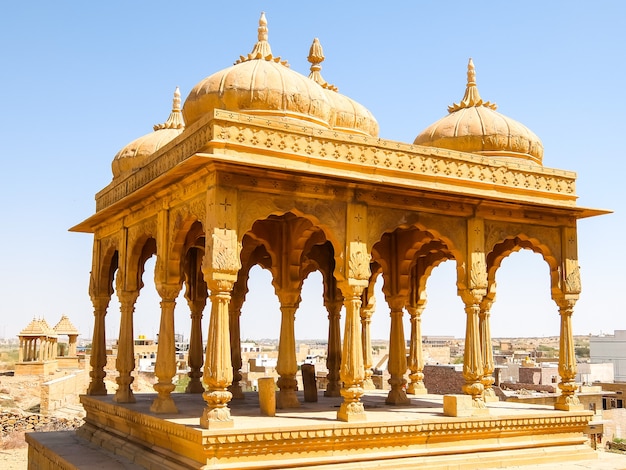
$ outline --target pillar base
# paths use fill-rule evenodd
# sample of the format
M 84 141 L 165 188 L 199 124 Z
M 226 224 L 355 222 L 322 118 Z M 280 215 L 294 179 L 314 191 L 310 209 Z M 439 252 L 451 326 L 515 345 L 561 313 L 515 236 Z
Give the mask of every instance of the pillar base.
M 150 407 L 150 411 L 154 413 L 161 414 L 177 414 L 178 410 L 172 398 L 170 397 L 166 398 L 159 397 L 155 398 L 155 399 Z
M 373 381 L 370 376 L 370 378 L 367 378 L 364 380 L 362 388 L 365 390 L 374 390 L 376 389 L 375 385 Z
M 197 380 L 191 381 L 189 382 L 185 390 L 185 393 L 194 394 L 204 393 L 205 389 L 202 383 L 199 379 L 195 379 Z
M 229 408 L 225 406 L 224 407 L 214 408 L 212 409 L 208 407 L 205 408 L 200 419 L 200 426 L 205 429 L 215 429 L 234 428 L 234 421 L 231 417 Z
M 282 390 L 282 389 L 278 391 L 277 402 L 277 408 L 281 409 L 292 408 L 299 408 L 301 405 L 297 397 L 295 390 L 291 389 Z
M 233 400 L 234 399 L 242 399 L 246 398 L 241 387 L 239 383 L 235 384 L 230 385 L 227 389 L 231 392 Z
M 414 395 L 423 395 L 428 394 L 428 391 L 423 383 L 424 382 L 418 382 L 416 383 L 412 383 L 408 385 L 407 390 L 407 394 Z
M 345 422 L 361 422 L 367 420 L 367 416 L 364 410 L 363 404 L 360 402 L 351 402 L 349 403 L 343 402 L 340 407 L 337 413 L 337 420 Z
M 492 387 L 488 389 L 486 388 L 483 395 L 483 399 L 485 403 L 496 402 L 500 401 L 499 397 L 495 394 L 495 392 Z
M 393 405 L 406 405 L 410 404 L 410 400 L 407 396 L 405 391 L 402 389 L 391 389 L 385 401 L 386 404 Z
M 131 389 L 123 389 L 119 388 L 116 392 L 112 400 L 117 403 L 136 403 L 136 399 Z
M 580 403 L 579 399 L 575 395 L 571 396 L 566 396 L 562 395 L 557 398 L 554 408 L 555 410 L 568 411 L 581 411 L 585 410 L 584 405 Z
M 489 410 L 484 407 L 484 403 L 479 407 L 472 396 L 463 394 L 452 394 L 450 395 L 444 395 L 443 400 L 443 411 L 445 416 L 458 417 L 483 416 L 489 415 Z

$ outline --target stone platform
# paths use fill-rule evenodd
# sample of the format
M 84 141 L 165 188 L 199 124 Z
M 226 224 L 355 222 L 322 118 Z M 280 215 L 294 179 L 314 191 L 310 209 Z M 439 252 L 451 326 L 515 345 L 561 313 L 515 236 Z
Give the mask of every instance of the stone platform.
M 448 417 L 443 414 L 443 397 L 439 395 L 422 395 L 411 399 L 411 404 L 404 406 L 385 405 L 386 391 L 368 391 L 362 400 L 367 414 L 367 421 L 351 423 L 337 421 L 336 415 L 342 399 L 325 397 L 319 392 L 317 403 L 303 402 L 299 409 L 278 410 L 274 417 L 261 416 L 257 393 L 247 393 L 244 400 L 233 400 L 230 407 L 235 427 L 223 429 L 204 429 L 199 426 L 204 403 L 201 395 L 175 394 L 174 399 L 180 412 L 175 415 L 156 415 L 149 410 L 155 394 L 138 394 L 136 404 L 115 404 L 110 397 L 81 396 L 86 413 L 86 424 L 76 433 L 35 433 L 27 435 L 30 468 L 92 468 L 84 463 L 87 452 L 83 452 L 83 462 L 72 458 L 71 446 L 87 448 L 105 469 L 106 462 L 112 462 L 110 468 L 251 469 L 305 468 L 314 469 L 386 469 L 426 467 L 430 469 L 473 469 L 592 459 L 597 455 L 587 444 L 583 432 L 592 416 L 590 411 L 567 412 L 557 411 L 547 406 L 502 402 L 488 403 L 489 415 L 473 417 Z

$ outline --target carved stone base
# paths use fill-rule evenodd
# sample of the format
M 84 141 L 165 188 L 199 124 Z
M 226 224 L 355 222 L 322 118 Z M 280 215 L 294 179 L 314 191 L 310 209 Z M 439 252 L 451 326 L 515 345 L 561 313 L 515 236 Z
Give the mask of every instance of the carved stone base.
M 367 416 L 364 410 L 363 404 L 360 402 L 353 402 L 349 403 L 343 402 L 340 406 L 337 415 L 337 420 L 345 422 L 361 422 L 367 420 Z
M 362 388 L 365 390 L 375 390 L 376 388 L 374 383 L 370 376 L 364 380 Z
M 231 393 L 233 399 L 244 399 L 245 397 L 242 389 L 240 384 L 236 383 L 228 387 L 228 389 Z
M 415 383 L 410 383 L 407 388 L 407 394 L 414 395 L 423 395 L 428 394 L 428 391 L 425 386 L 423 382 L 419 382 Z
M 585 410 L 584 405 L 580 403 L 579 399 L 574 395 L 562 395 L 557 398 L 554 408 L 557 410 L 566 411 L 581 411 Z
M 185 390 L 185 393 L 195 394 L 204 393 L 205 389 L 202 383 L 199 379 L 189 381 Z
M 281 409 L 294 408 L 299 408 L 301 405 L 297 397 L 296 393 L 294 389 L 280 389 L 277 395 L 277 408 Z
M 136 399 L 131 389 L 125 388 L 119 388 L 116 392 L 112 400 L 117 403 L 136 403 Z
M 179 412 L 171 396 L 171 392 L 174 390 L 175 386 L 172 384 L 157 383 L 152 387 L 157 391 L 158 395 L 154 400 L 150 408 L 150 411 L 161 414 L 175 414 Z
M 394 389 L 390 390 L 388 395 L 385 401 L 386 404 L 393 405 L 405 405 L 410 404 L 410 400 L 407 396 L 405 391 L 400 388 L 398 389 Z
M 485 388 L 483 396 L 483 399 L 485 403 L 496 402 L 500 401 L 499 397 L 495 394 L 495 391 L 491 388 Z
M 211 409 L 207 407 L 203 411 L 203 413 L 200 419 L 200 424 L 202 428 L 209 429 L 213 429 L 234 428 L 234 421 L 230 415 L 230 411 L 228 407 L 215 408 Z

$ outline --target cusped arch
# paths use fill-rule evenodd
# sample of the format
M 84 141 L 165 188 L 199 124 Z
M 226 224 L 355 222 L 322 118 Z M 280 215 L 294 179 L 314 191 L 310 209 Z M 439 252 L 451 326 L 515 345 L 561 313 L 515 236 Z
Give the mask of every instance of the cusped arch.
M 343 243 L 331 228 L 330 224 L 325 224 L 314 215 L 303 212 L 297 209 L 293 209 L 286 211 L 273 211 L 264 218 L 255 220 L 248 231 L 243 234 L 242 238 L 247 235 L 264 244 L 272 259 L 272 266 L 276 266 L 280 256 L 278 250 L 280 243 L 278 245 L 271 243 L 271 229 L 268 223 L 287 221 L 292 225 L 292 234 L 295 234 L 294 241 L 289 252 L 290 262 L 298 265 L 304 262 L 303 257 L 311 245 L 329 242 L 333 249 L 335 262 L 335 276 L 338 281 L 344 280 L 343 269 Z
M 167 264 L 168 275 L 175 279 L 183 277 L 185 258 L 189 249 L 195 247 L 204 252 L 205 231 L 203 223 L 195 216 L 189 214 L 185 217 L 178 217 L 174 222 L 171 237 L 170 251 Z
M 97 261 L 92 270 L 90 281 L 89 291 L 91 297 L 111 297 L 114 292 L 114 285 L 115 273 L 119 266 L 119 250 L 117 244 L 113 243 L 101 243 L 101 255 L 97 259 L 94 255 L 94 262 Z
M 398 293 L 408 294 L 413 288 L 412 277 L 416 277 L 424 288 L 428 276 L 437 265 L 446 260 L 455 259 L 457 263 L 457 285 L 461 286 L 465 275 L 465 266 L 463 252 L 456 246 L 451 238 L 444 235 L 437 230 L 422 224 L 415 223 L 402 225 L 383 233 L 380 238 L 372 247 L 372 259 L 381 266 L 383 273 L 390 273 L 392 269 L 390 263 L 398 263 L 397 271 L 401 279 L 395 281 L 402 285 L 396 286 Z M 427 264 L 422 266 L 424 260 L 436 264 L 427 270 Z M 421 269 L 422 273 L 415 273 L 416 266 Z M 385 292 L 391 292 L 388 285 Z M 424 289 L 418 289 L 419 293 Z M 418 263 L 418 259 L 423 261 Z
M 126 270 L 124 274 L 124 278 L 125 284 L 124 288 L 129 291 L 139 291 L 143 286 L 142 276 L 145 270 L 145 264 L 148 259 L 157 253 L 157 243 L 155 238 L 150 234 L 145 233 L 135 239 L 134 243 L 128 250 L 126 266 Z
M 559 269 L 560 263 L 558 258 L 550 249 L 547 244 L 542 243 L 539 239 L 521 233 L 514 236 L 509 236 L 497 242 L 487 254 L 486 260 L 487 268 L 487 277 L 488 285 L 486 299 L 493 300 L 496 294 L 496 274 L 502 263 L 511 253 L 517 252 L 523 249 L 527 249 L 540 254 L 549 267 L 550 283 L 551 291 L 553 295 L 560 292 L 559 288 L 560 280 Z

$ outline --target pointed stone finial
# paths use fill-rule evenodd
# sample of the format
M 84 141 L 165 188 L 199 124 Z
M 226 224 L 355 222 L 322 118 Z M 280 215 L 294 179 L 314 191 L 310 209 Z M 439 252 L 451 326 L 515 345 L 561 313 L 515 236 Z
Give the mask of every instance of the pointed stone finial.
M 181 110 L 181 97 L 179 87 L 176 87 L 174 94 L 172 110 L 168 118 L 165 123 L 161 124 L 154 125 L 153 128 L 156 131 L 162 129 L 184 129 L 184 122 Z
M 471 107 L 484 106 L 494 110 L 498 108 L 495 103 L 483 102 L 478 90 L 476 83 L 476 75 L 473 61 L 470 57 L 468 64 L 467 77 L 467 83 L 464 97 L 463 98 L 460 103 L 455 103 L 448 107 L 448 112 L 452 113 L 458 110 Z
M 268 33 L 267 22 L 264 11 L 262 13 L 259 21 L 258 34 L 258 40 L 253 49 L 250 55 L 254 59 L 264 59 L 272 56 L 272 52 L 268 40 Z
M 323 87 L 337 92 L 337 87 L 326 82 L 321 75 L 321 63 L 325 59 L 322 46 L 321 45 L 318 38 L 314 38 L 313 42 L 310 48 L 309 54 L 307 58 L 311 65 L 309 77 L 311 79 Z
M 270 45 L 268 41 L 268 33 L 267 22 L 264 11 L 262 13 L 259 21 L 258 34 L 258 38 L 257 42 L 250 53 L 246 57 L 242 56 L 234 63 L 237 64 L 253 60 L 260 59 L 280 63 L 289 68 L 287 61 L 283 61 L 278 57 L 273 57 Z

